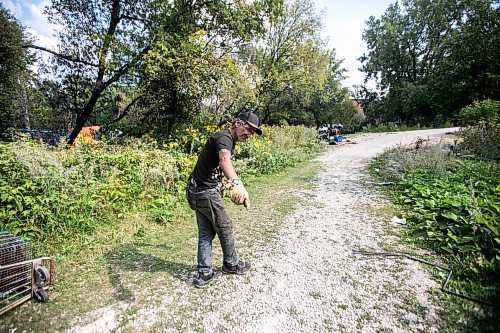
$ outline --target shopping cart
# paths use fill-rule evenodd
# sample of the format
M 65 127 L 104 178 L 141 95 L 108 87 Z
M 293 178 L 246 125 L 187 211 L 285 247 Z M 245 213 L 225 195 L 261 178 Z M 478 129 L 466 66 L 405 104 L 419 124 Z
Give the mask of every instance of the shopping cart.
M 32 259 L 32 252 L 31 243 L 27 240 L 13 235 L 3 230 L 0 234 L 0 315 L 17 306 L 33 298 L 43 302 L 47 302 L 49 298 L 47 292 L 53 285 L 54 266 L 52 257 L 44 257 Z M 50 270 L 46 269 L 47 263 Z

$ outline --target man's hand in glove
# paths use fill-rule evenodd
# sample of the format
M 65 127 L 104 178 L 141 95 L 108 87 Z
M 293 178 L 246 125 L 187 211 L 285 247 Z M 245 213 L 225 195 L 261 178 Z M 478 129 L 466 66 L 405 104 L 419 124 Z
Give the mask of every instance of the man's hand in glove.
M 248 210 L 250 206 L 249 196 L 247 191 L 240 180 L 239 179 L 235 180 L 231 179 L 230 181 L 231 187 L 231 200 L 234 204 L 239 205 L 244 205 L 244 207 Z
M 230 183 L 226 179 L 222 179 L 220 180 L 221 186 L 221 197 L 223 198 L 227 196 L 228 196 L 228 189 L 230 189 Z

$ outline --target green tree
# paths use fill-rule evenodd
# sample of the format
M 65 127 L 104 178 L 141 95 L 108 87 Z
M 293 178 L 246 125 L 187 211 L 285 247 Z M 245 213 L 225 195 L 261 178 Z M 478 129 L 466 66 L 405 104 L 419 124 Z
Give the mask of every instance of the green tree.
M 187 66 L 171 68 L 180 64 L 178 54 L 193 52 L 182 59 L 196 59 L 200 52 L 198 36 L 206 36 L 210 42 L 236 38 L 259 31 L 261 27 L 259 19 L 273 10 L 273 6 L 280 0 L 267 0 L 255 1 L 249 5 L 244 2 L 224 0 L 205 1 L 181 0 L 168 1 L 160 0 L 98 0 L 86 1 L 54 0 L 47 11 L 51 22 L 64 26 L 59 35 L 60 43 L 58 52 L 35 45 L 31 47 L 51 53 L 55 56 L 54 73 L 62 77 L 80 77 L 82 82 L 90 82 L 90 91 L 83 91 L 86 100 L 72 110 L 76 115 L 75 128 L 70 137 L 69 144 L 73 142 L 80 130 L 89 120 L 96 109 L 104 109 L 112 104 L 104 98 L 109 91 L 122 91 L 130 89 L 131 93 L 121 99 L 132 103 L 122 108 L 118 118 L 122 119 L 132 111 L 136 113 L 136 124 L 162 124 L 166 121 L 167 131 L 194 103 L 200 100 L 191 94 L 197 81 L 190 76 L 194 73 Z M 158 61 L 158 66 L 152 66 L 151 59 Z M 108 112 L 113 112 L 113 108 L 108 108 Z M 165 128 L 158 128 L 163 133 Z
M 323 87 L 326 83 L 331 52 L 325 51 L 324 44 L 319 34 L 322 26 L 320 18 L 316 15 L 314 4 L 309 0 L 297 0 L 283 5 L 283 14 L 271 21 L 265 22 L 267 32 L 262 39 L 255 40 L 254 45 L 243 60 L 254 65 L 255 71 L 256 99 L 255 103 L 261 110 L 263 121 L 269 123 L 277 123 L 281 120 L 304 123 L 308 117 L 304 111 L 314 89 Z
M 243 84 L 241 67 L 237 63 L 237 53 L 243 43 L 264 31 L 260 22 L 274 15 L 272 9 L 279 6 L 282 1 L 255 1 L 249 4 L 241 2 L 232 5 L 226 1 L 218 1 L 211 5 L 209 10 L 185 10 L 181 5 L 169 16 L 162 21 L 163 36 L 159 38 L 145 58 L 144 75 L 141 83 L 144 96 L 141 102 L 144 107 L 141 132 L 152 126 L 158 134 L 168 134 L 177 122 L 191 122 L 201 110 L 213 107 L 207 101 L 217 99 L 219 95 L 229 95 L 227 89 L 232 92 L 228 97 L 234 98 L 229 105 L 214 104 L 223 108 L 222 113 L 237 112 L 238 100 L 243 98 L 235 89 L 234 82 Z
M 480 122 L 484 122 L 489 123 L 496 124 L 500 123 L 500 102 L 488 99 L 481 101 L 477 101 L 461 109 L 459 113 L 459 117 L 462 125 L 468 126 L 472 126 L 476 125 Z
M 383 118 L 386 113 L 378 104 L 382 101 L 379 92 L 375 89 L 371 88 L 364 84 L 354 86 L 350 93 L 356 101 L 360 103 L 364 111 L 364 116 L 363 123 L 370 122 L 375 125 L 379 125 L 383 120 Z
M 338 123 L 346 123 L 351 120 L 341 116 L 346 101 L 349 102 L 349 94 L 347 88 L 341 86 L 341 81 L 344 77 L 343 75 L 344 71 L 341 67 L 341 61 L 336 60 L 334 54 L 332 54 L 328 75 L 327 81 L 325 85 L 314 90 L 309 107 L 308 112 L 310 112 L 314 120 L 314 125 L 318 127 L 323 124 Z
M 7 128 L 23 125 L 22 118 L 27 119 L 28 105 L 26 91 L 26 82 L 29 76 L 28 65 L 32 63 L 33 57 L 24 47 L 29 38 L 24 29 L 10 12 L 0 4 L 0 24 L 2 28 L 0 31 L 0 120 L 0 133 L 4 132 Z M 21 103 L 25 108 L 20 110 Z M 27 124 L 29 127 L 29 120 Z
M 433 100 L 439 100 L 441 111 L 445 117 L 453 117 L 457 116 L 457 111 L 477 100 L 492 99 L 500 100 L 500 64 L 496 58 L 500 51 L 500 8 L 492 6 L 490 1 L 477 1 L 465 12 L 468 17 L 466 21 L 460 23 L 455 32 L 445 45 L 447 55 L 437 67 L 434 73 L 429 79 L 429 89 Z
M 411 123 L 431 123 L 438 119 L 449 119 L 462 107 L 480 96 L 484 98 L 497 96 L 499 67 L 494 55 L 498 53 L 498 7 L 493 6 L 498 0 L 442 0 L 438 1 L 424 0 L 406 0 L 390 5 L 381 18 L 370 17 L 362 38 L 367 42 L 368 52 L 361 57 L 362 69 L 366 74 L 366 79 L 376 79 L 383 96 L 380 102 L 372 104 L 384 111 L 385 120 Z
M 63 79 L 76 78 L 77 86 L 81 82 L 90 82 L 90 89 L 80 89 L 76 94 L 77 99 L 83 99 L 82 103 L 73 103 L 72 111 L 76 114 L 75 126 L 68 143 L 72 144 L 82 127 L 87 123 L 105 92 L 113 85 L 119 83 L 124 85 L 133 84 L 134 76 L 143 57 L 150 49 L 150 40 L 154 33 L 154 26 L 151 22 L 152 13 L 150 9 L 154 2 L 150 1 L 119 0 L 107 1 L 102 0 L 84 1 L 54 0 L 46 11 L 51 22 L 65 27 L 58 34 L 60 44 L 57 52 L 33 45 L 31 47 L 49 52 L 56 56 L 54 63 L 54 74 Z

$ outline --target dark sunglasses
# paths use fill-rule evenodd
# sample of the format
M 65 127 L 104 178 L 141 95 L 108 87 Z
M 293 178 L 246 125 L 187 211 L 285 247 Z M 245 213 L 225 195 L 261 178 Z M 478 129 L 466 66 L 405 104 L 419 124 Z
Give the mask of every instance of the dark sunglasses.
M 255 128 L 250 125 L 246 122 L 243 122 L 243 127 L 251 134 L 255 134 Z

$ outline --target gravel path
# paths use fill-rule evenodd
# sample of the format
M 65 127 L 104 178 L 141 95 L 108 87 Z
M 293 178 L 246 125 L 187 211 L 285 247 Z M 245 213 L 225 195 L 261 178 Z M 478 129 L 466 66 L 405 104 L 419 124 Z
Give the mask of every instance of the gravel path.
M 216 282 L 207 289 L 198 290 L 179 280 L 174 293 L 164 295 L 162 303 L 149 309 L 136 311 L 123 322 L 123 314 L 131 305 L 119 304 L 91 316 L 92 321 L 77 324 L 67 332 L 147 331 L 159 326 L 166 332 L 392 332 L 439 332 L 439 318 L 429 290 L 437 290 L 439 286 L 419 263 L 405 259 L 381 259 L 353 254 L 353 250 L 364 249 L 381 250 L 384 246 L 397 243 L 397 237 L 388 235 L 387 228 L 394 228 L 387 217 L 373 212 L 388 204 L 368 182 L 365 168 L 370 159 L 391 145 L 412 142 L 419 138 L 441 135 L 454 129 L 441 129 L 399 133 L 369 134 L 356 138 L 357 144 L 334 146 L 316 160 L 325 168 L 307 189 L 297 191 L 296 195 L 304 197 L 307 204 L 296 208 L 286 219 L 286 223 L 276 236 L 278 241 L 263 248 L 248 249 L 253 266 L 251 273 L 245 276 L 225 276 L 223 282 Z

